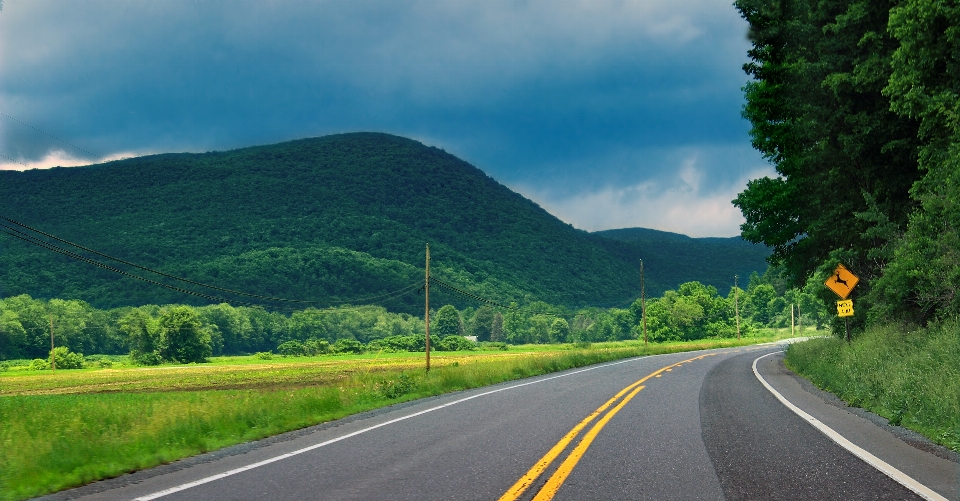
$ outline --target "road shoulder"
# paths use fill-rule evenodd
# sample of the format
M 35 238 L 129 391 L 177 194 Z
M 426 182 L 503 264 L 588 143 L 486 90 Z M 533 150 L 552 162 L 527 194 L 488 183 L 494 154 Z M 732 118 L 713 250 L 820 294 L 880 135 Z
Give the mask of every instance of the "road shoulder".
M 757 369 L 766 381 L 790 402 L 860 447 L 945 497 L 954 500 L 960 499 L 960 465 L 958 455 L 905 428 L 890 425 L 881 417 L 859 408 L 853 408 L 832 394 L 818 389 L 807 380 L 790 371 L 783 363 L 783 354 L 779 353 L 759 360 Z

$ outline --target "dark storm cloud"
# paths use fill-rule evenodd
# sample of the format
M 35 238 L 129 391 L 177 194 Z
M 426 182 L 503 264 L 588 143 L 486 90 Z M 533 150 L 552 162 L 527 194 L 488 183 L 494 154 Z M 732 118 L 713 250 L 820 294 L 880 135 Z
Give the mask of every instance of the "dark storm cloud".
M 747 177 L 766 167 L 748 147 L 747 125 L 739 116 L 746 26 L 726 0 L 642 1 L 451 2 L 447 1 L 231 2 L 56 2 L 7 0 L 0 15 L 0 109 L 92 154 L 0 116 L 0 153 L 32 166 L 151 152 L 223 149 L 354 130 L 377 130 L 412 137 L 462 157 L 580 227 L 594 229 L 616 226 L 662 227 L 667 219 L 651 220 L 640 210 L 635 219 L 609 218 L 577 204 L 620 201 L 607 209 L 632 214 L 655 194 L 692 186 L 679 173 L 698 178 L 697 190 L 685 192 L 698 201 L 735 194 Z M 735 234 L 737 213 L 702 230 L 708 234 Z M 603 198 L 611 188 L 648 187 Z

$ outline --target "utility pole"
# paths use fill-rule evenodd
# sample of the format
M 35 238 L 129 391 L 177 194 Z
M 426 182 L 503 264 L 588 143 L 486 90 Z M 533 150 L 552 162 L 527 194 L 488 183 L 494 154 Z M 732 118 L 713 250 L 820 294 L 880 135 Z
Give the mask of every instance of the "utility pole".
M 429 243 L 426 243 L 426 250 L 425 285 L 425 341 L 426 363 L 426 371 L 429 372 L 430 368 L 430 326 L 429 303 L 430 268 L 430 258 Z
M 796 316 L 797 314 L 797 329 L 800 333 L 802 336 L 802 317 L 799 302 L 796 305 L 797 311 Z
M 791 303 L 791 337 L 795 336 L 795 324 L 794 309 L 794 305 L 795 304 Z
M 54 352 L 54 334 L 53 319 L 52 314 L 49 315 L 50 329 L 51 350 L 50 354 L 51 366 L 53 373 L 56 370 Z
M 739 276 L 735 275 L 735 310 L 737 333 L 737 339 L 739 340 L 741 336 L 740 331 L 739 313 L 738 306 L 738 290 L 739 292 L 738 283 L 738 277 Z
M 641 298 L 642 320 L 643 328 L 644 346 L 647 347 L 647 328 L 645 312 L 645 295 L 644 272 L 644 268 L 642 259 L 640 259 L 641 285 Z

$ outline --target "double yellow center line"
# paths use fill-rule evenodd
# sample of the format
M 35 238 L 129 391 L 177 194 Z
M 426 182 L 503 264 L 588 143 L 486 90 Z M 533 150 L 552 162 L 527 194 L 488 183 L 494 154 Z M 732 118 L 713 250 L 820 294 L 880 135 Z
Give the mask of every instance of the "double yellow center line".
M 644 388 L 643 383 L 652 377 L 661 377 L 662 373 L 669 372 L 680 365 L 715 355 L 714 352 L 678 362 L 661 368 L 626 387 L 586 417 L 573 428 L 555 445 L 498 500 L 501 501 L 514 501 L 524 494 L 561 454 L 578 435 L 599 416 L 613 406 L 583 437 L 577 445 L 567 456 L 532 500 L 537 501 L 551 501 L 554 496 L 593 441 L 606 424 L 635 396 Z

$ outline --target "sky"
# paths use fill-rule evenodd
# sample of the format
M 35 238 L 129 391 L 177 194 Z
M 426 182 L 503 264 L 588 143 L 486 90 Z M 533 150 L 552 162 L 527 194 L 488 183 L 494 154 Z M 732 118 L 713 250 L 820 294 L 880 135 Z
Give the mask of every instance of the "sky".
M 352 131 L 380 131 L 411 138 L 459 156 L 575 227 L 589 231 L 629 227 L 645 227 L 697 236 L 737 236 L 743 215 L 730 203 L 751 179 L 776 173 L 749 144 L 749 123 L 741 117 L 748 26 L 728 0 L 537 0 L 495 1 L 455 0 L 219 1 L 215 0 L 113 1 L 0 0 L 0 170 L 73 166 L 154 153 L 214 151 Z

